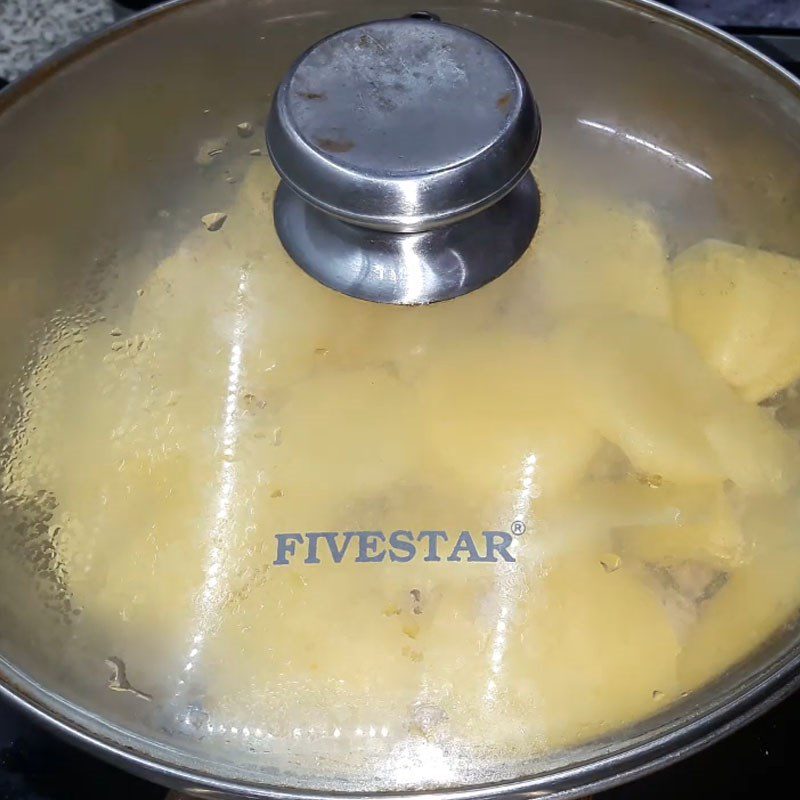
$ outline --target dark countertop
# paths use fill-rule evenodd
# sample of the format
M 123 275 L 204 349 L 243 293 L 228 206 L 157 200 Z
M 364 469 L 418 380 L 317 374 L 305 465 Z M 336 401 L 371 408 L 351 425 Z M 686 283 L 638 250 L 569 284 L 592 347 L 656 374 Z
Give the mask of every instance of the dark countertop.
M 666 4 L 717 25 L 742 26 L 790 27 L 800 28 L 800 0 L 675 0 Z

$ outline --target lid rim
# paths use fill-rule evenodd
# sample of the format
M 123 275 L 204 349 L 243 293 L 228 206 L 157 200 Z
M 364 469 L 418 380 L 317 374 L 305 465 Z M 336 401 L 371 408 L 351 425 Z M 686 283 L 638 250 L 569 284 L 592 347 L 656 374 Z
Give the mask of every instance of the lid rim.
M 345 794 L 292 790 L 285 787 L 248 786 L 239 780 L 223 781 L 193 769 L 165 765 L 155 756 L 141 755 L 129 745 L 113 740 L 108 728 L 97 733 L 85 728 L 74 717 L 58 712 L 59 697 L 35 700 L 25 692 L 34 681 L 23 675 L 12 676 L 13 667 L 0 660 L 0 694 L 8 697 L 42 721 L 75 739 L 81 739 L 84 746 L 104 751 L 105 758 L 115 758 L 119 764 L 141 771 L 152 770 L 167 777 L 171 782 L 185 786 L 193 783 L 215 788 L 252 792 L 254 796 L 265 796 L 294 798 L 341 796 Z M 790 651 L 795 654 L 792 664 L 774 662 L 757 687 L 761 692 L 774 692 L 749 711 L 753 698 L 746 696 L 744 689 L 730 694 L 726 699 L 730 715 L 737 715 L 733 723 L 726 723 L 719 712 L 705 702 L 698 707 L 697 718 L 706 723 L 706 731 L 713 723 L 722 730 L 677 751 L 677 743 L 685 741 L 676 736 L 675 753 L 662 755 L 638 770 L 624 768 L 631 754 L 623 752 L 619 765 L 621 771 L 616 776 L 584 785 L 593 787 L 608 786 L 651 771 L 663 763 L 680 759 L 734 729 L 772 705 L 800 684 L 800 676 L 790 673 L 790 667 L 797 668 L 798 645 L 793 644 Z M 744 63 L 753 64 L 763 74 L 800 97 L 800 82 L 783 69 L 749 47 L 724 34 L 670 9 L 662 8 L 645 0 L 614 0 L 621 6 L 636 11 L 646 11 L 676 25 L 680 23 L 698 38 L 704 37 L 711 45 L 720 46 L 727 42 L 727 49 Z M 65 66 L 110 42 L 112 37 L 105 32 L 71 50 L 49 59 L 47 65 L 15 83 L 0 100 L 0 113 L 9 110 L 20 100 L 27 97 L 52 74 L 58 75 Z M 527 791 L 536 786 L 547 788 L 546 784 L 528 778 L 516 780 L 484 792 L 468 787 L 448 792 L 403 792 L 395 796 L 462 798 L 501 794 L 516 791 Z M 569 777 L 556 771 L 551 784 L 561 797 L 585 790 L 569 789 Z M 178 10 L 194 0 L 174 0 L 161 7 L 147 12 L 147 16 L 164 13 L 165 9 Z M 643 744 L 641 758 L 658 751 L 659 739 Z M 134 26 L 128 20 L 117 27 L 117 36 L 128 34 Z M 591 762 L 585 769 L 588 777 L 596 774 Z
M 80 722 L 61 714 L 52 702 L 44 703 L 35 695 L 43 693 L 42 687 L 23 673 L 0 660 L 0 695 L 60 736 L 116 765 L 150 779 L 155 775 L 161 784 L 182 790 L 188 789 L 284 800 L 335 800 L 382 797 L 397 800 L 479 800 L 490 797 L 506 797 L 521 793 L 539 793 L 562 800 L 584 796 L 586 792 L 607 789 L 650 774 L 667 765 L 681 761 L 734 732 L 772 708 L 800 687 L 800 648 L 794 646 L 773 663 L 768 673 L 757 674 L 734 695 L 720 698 L 717 705 L 675 730 L 589 764 L 579 763 L 571 768 L 556 770 L 549 775 L 529 776 L 491 784 L 471 785 L 456 788 L 391 791 L 345 791 L 305 789 L 220 778 L 192 767 L 182 767 L 113 741 L 110 737 L 87 730 Z

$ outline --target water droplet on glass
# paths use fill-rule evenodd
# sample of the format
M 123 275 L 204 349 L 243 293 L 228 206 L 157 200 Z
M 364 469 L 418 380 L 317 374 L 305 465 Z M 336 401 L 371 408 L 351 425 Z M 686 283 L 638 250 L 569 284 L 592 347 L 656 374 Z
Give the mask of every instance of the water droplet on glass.
M 435 728 L 443 723 L 447 720 L 447 715 L 445 711 L 436 705 L 428 703 L 418 702 L 413 705 L 411 709 L 411 715 L 414 727 L 424 734 L 430 734 Z
M 202 166 L 206 166 L 210 164 L 216 156 L 220 155 L 228 143 L 228 139 L 216 137 L 218 138 L 207 139 L 201 142 L 196 152 L 194 160 L 198 164 Z
M 249 122 L 242 122 L 236 125 L 238 135 L 242 138 L 247 138 L 253 135 L 254 129 L 253 125 Z
M 660 488 L 663 484 L 663 479 L 661 475 L 655 474 L 645 474 L 639 473 L 636 477 L 638 482 L 651 488 Z
M 608 553 L 601 557 L 600 562 L 602 566 L 607 573 L 612 573 L 619 569 L 622 564 L 622 560 L 619 555 L 612 553 Z
M 208 231 L 213 232 L 220 230 L 224 224 L 227 218 L 227 214 L 217 212 L 213 212 L 202 217 L 202 223 Z
M 188 707 L 185 715 L 182 721 L 183 727 L 194 731 L 198 731 L 207 726 L 210 719 L 208 713 L 196 704 L 193 704 Z

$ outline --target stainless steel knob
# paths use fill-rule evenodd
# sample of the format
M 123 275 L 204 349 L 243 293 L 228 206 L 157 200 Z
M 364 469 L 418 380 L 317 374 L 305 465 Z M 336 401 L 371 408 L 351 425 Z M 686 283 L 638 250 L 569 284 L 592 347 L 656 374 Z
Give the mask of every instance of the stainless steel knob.
M 267 148 L 282 181 L 275 199 L 275 225 L 286 250 L 301 267 L 324 284 L 355 297 L 384 303 L 419 304 L 445 300 L 473 290 L 505 272 L 528 247 L 539 219 L 539 197 L 529 169 L 540 140 L 540 119 L 530 88 L 517 66 L 500 48 L 471 31 L 414 14 L 406 18 L 373 22 L 340 31 L 314 45 L 296 61 L 276 91 L 267 125 Z

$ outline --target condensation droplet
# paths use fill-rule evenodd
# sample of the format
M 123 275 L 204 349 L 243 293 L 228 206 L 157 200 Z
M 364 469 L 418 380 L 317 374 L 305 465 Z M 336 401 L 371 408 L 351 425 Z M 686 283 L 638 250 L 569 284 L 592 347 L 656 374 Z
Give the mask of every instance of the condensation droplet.
M 618 570 L 622 564 L 622 560 L 619 555 L 612 553 L 608 553 L 601 557 L 600 562 L 604 570 L 608 573 L 612 573 Z
M 213 232 L 220 230 L 224 224 L 228 215 L 220 212 L 214 212 L 204 215 L 201 219 L 203 225 L 208 231 Z
M 207 166 L 213 161 L 215 157 L 221 154 L 228 143 L 228 139 L 218 137 L 217 138 L 207 139 L 201 142 L 199 145 L 194 158 L 195 163 L 202 166 Z
M 253 135 L 254 129 L 252 123 L 244 121 L 236 125 L 238 135 L 242 138 L 247 138 Z

